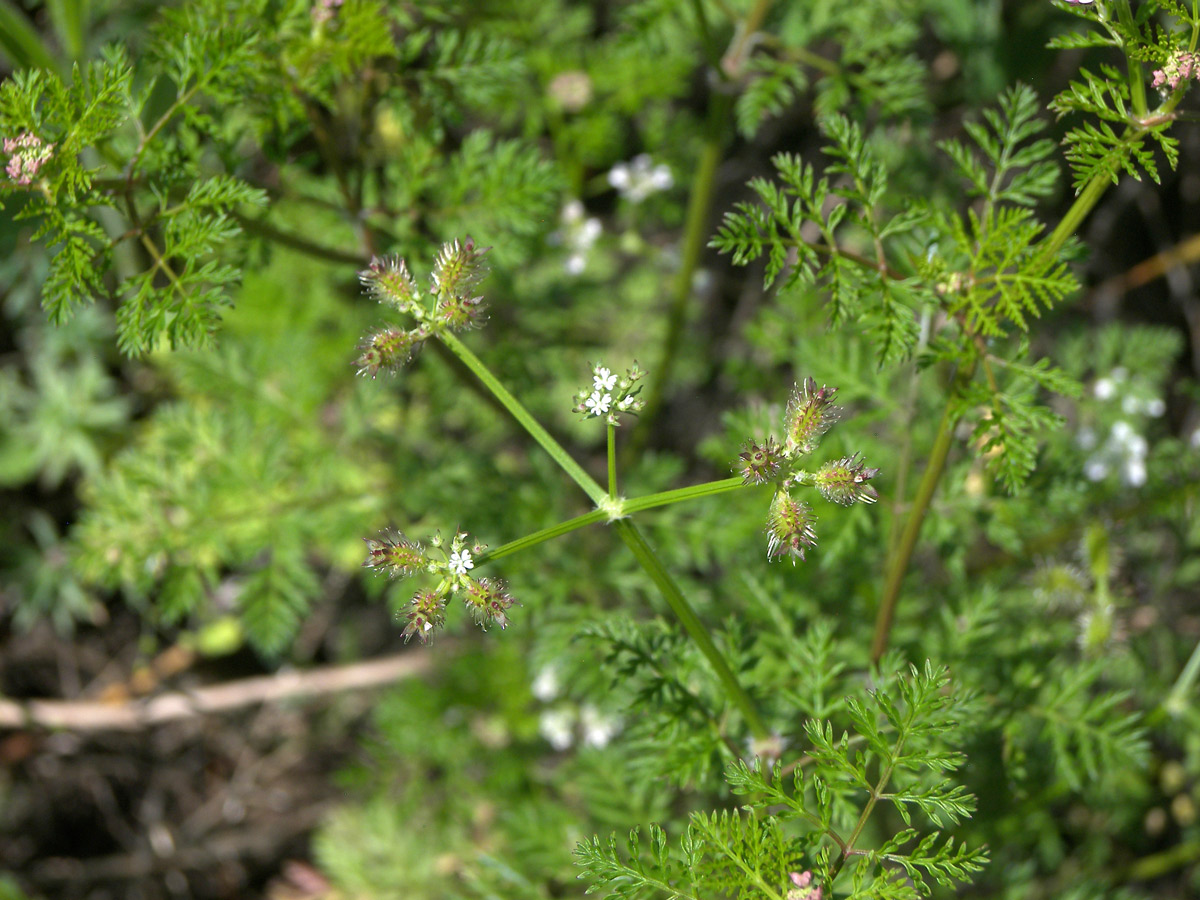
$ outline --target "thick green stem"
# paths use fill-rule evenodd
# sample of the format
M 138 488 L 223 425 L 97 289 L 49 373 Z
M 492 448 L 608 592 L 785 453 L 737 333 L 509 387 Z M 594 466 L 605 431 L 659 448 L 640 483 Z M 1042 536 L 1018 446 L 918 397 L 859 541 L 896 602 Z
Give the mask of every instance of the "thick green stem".
M 887 648 L 900 589 L 918 539 L 921 528 L 945 466 L 953 435 L 957 389 L 969 382 L 974 373 L 974 364 L 960 372 L 944 411 L 935 438 L 933 447 L 897 547 L 889 559 L 883 593 L 876 620 L 871 652 L 872 663 L 877 664 Z
M 652 371 L 654 381 L 641 418 L 642 424 L 654 421 L 661 407 L 679 351 L 695 274 L 708 234 L 708 221 L 712 203 L 716 172 L 722 156 L 727 125 L 732 107 L 732 98 L 726 94 L 714 94 L 711 99 L 705 142 L 692 180 L 679 270 L 675 282 L 665 335 L 657 364 Z M 647 425 L 643 425 L 635 430 L 634 438 L 628 446 L 630 453 L 644 442 Z
M 649 575 L 672 610 L 701 652 L 706 658 L 724 687 L 727 697 L 741 713 L 755 738 L 765 739 L 768 733 L 752 701 L 744 691 L 705 627 L 638 528 L 628 519 L 621 519 L 613 523 L 615 529 Z

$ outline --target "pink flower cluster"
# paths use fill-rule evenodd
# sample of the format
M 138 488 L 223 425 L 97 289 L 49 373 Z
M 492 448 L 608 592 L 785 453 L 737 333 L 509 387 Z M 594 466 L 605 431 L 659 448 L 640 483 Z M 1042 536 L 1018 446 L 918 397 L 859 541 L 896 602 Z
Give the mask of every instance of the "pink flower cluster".
M 30 132 L 25 132 L 15 138 L 5 138 L 3 145 L 4 152 L 10 156 L 6 169 L 7 174 L 17 185 L 30 185 L 44 163 L 52 156 L 53 144 L 44 144 L 42 140 Z
M 788 874 L 795 887 L 787 891 L 786 900 L 822 900 L 823 891 L 820 885 L 812 885 L 813 874 L 809 870 L 802 873 L 792 872 Z
M 338 8 L 342 6 L 344 0 L 320 0 L 317 4 L 312 7 L 311 12 L 314 23 L 318 25 L 323 25 L 332 19 L 335 15 Z
M 1184 51 L 1179 51 L 1169 59 L 1162 69 L 1155 70 L 1152 86 L 1158 89 L 1164 85 L 1171 91 L 1176 90 L 1180 84 L 1190 78 L 1200 79 L 1200 53 Z

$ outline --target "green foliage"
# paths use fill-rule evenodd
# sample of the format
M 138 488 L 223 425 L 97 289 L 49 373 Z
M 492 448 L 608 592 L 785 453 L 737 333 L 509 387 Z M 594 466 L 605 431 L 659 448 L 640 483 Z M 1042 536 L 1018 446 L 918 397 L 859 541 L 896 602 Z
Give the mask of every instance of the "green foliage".
M 430 649 L 433 670 L 378 698 L 342 781 L 344 804 L 313 835 L 314 860 L 337 894 L 359 897 L 777 898 L 1117 897 L 1188 864 L 1197 826 L 1183 815 L 1200 773 L 1189 602 L 1200 583 L 1194 380 L 1181 376 L 1185 343 L 1177 326 L 1095 325 L 1104 303 L 1073 307 L 1085 254 L 1073 236 L 1107 184 L 1182 159 L 1183 87 L 1151 108 L 1144 80 L 1194 39 L 1194 12 L 1178 2 L 1031 5 L 1019 22 L 969 0 L 818 0 L 803 4 L 640 2 L 325 3 L 206 0 L 168 7 L 103 51 L 53 8 L 44 19 L 77 62 L 17 72 L 0 87 L 0 138 L 29 135 L 0 191 L 0 290 L 8 339 L 0 382 L 0 480 L 6 489 L 0 603 L 21 630 L 132 620 L 144 655 L 160 640 L 194 646 L 216 626 L 242 666 L 353 660 L 443 627 L 455 637 Z M 1055 37 L 1088 65 L 1068 86 L 1030 48 L 1061 27 L 1070 11 L 1092 30 Z M 1017 79 L 1055 90 L 1078 200 L 1059 195 L 1060 157 L 1036 93 Z M 647 372 L 645 418 L 571 415 L 632 395 L 620 372 Z M 479 635 L 461 621 L 507 624 L 505 587 L 480 573 L 497 561 L 522 604 L 510 627 Z M 642 192 L 620 181 L 642 153 L 673 176 Z M 737 266 L 761 265 L 762 288 L 703 256 L 705 241 Z M 40 55 L 16 30 L 0 44 L 29 63 Z M 1138 248 L 1097 246 L 1123 265 Z M 140 7 L 103 21 L 142 23 Z M 1167 787 L 1170 763 L 1192 780 Z
M 912 810 L 934 825 L 957 822 L 974 811 L 974 797 L 942 774 L 960 767 L 964 758 L 945 742 L 957 730 L 960 699 L 947 689 L 948 675 L 930 665 L 894 682 L 895 695 L 880 687 L 863 700 L 848 697 L 845 710 L 856 732 L 836 738 L 832 723 L 810 720 L 804 726 L 809 745 L 807 755 L 786 779 L 779 764 L 766 773 L 760 762 L 733 761 L 724 774 L 733 794 L 747 799 L 743 811 L 693 812 L 678 853 L 670 853 L 663 829 L 651 826 L 649 858 L 644 857 L 636 829 L 623 856 L 612 837 L 605 845 L 598 837 L 577 847 L 576 855 L 593 887 L 607 897 L 671 896 L 685 898 L 717 895 L 782 897 L 790 890 L 792 872 L 812 869 L 814 884 L 831 893 L 843 871 L 850 884 L 849 897 L 896 897 L 929 896 L 929 881 L 944 885 L 967 881 L 987 861 L 987 853 L 912 827 Z M 852 853 L 875 806 L 884 799 L 897 810 L 907 827 L 881 846 L 863 853 Z M 801 826 L 799 834 L 784 822 Z
M 1157 144 L 1172 169 L 1178 162 L 1178 140 L 1166 135 L 1170 120 L 1147 126 L 1137 123 L 1129 107 L 1130 93 L 1128 86 L 1114 67 L 1102 66 L 1099 75 L 1082 69 L 1083 82 L 1075 82 L 1051 102 L 1050 108 L 1061 116 L 1076 113 L 1090 114 L 1100 121 L 1089 121 L 1068 131 L 1066 157 L 1073 167 L 1075 188 L 1078 193 L 1094 178 L 1106 178 L 1116 183 L 1122 172 L 1140 180 L 1142 170 L 1156 183 L 1160 181 L 1153 145 Z

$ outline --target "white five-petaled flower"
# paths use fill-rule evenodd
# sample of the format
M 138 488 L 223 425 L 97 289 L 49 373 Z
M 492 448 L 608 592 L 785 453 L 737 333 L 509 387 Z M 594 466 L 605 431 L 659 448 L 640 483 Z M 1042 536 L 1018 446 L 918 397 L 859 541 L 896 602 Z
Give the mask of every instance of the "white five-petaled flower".
M 449 560 L 449 564 L 451 571 L 458 575 L 465 575 L 467 571 L 474 567 L 474 563 L 471 554 L 469 550 L 463 549 L 464 550 L 452 552 Z
M 598 416 L 606 414 L 609 410 L 612 402 L 612 395 L 607 393 L 602 394 L 598 389 L 585 402 L 586 407 L 593 415 Z
M 614 374 L 606 367 L 597 366 L 594 370 L 594 374 L 593 381 L 596 392 L 603 392 L 611 391 L 616 384 L 618 376 Z

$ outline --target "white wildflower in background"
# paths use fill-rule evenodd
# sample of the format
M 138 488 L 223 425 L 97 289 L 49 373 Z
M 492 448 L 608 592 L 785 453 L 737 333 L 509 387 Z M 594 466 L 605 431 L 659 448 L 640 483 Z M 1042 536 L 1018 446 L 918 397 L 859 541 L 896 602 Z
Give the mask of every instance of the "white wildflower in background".
M 570 747 L 574 739 L 574 728 L 576 717 L 576 711 L 568 706 L 543 711 L 539 719 L 539 732 L 555 750 L 562 751 Z
M 591 704 L 584 704 L 580 711 L 580 722 L 583 734 L 582 743 L 586 746 L 600 748 L 606 746 L 620 730 L 620 722 L 618 718 L 603 713 Z
M 1147 478 L 1146 459 L 1148 452 L 1148 442 L 1128 421 L 1120 420 L 1113 424 L 1105 444 L 1084 463 L 1084 475 L 1091 481 L 1101 481 L 1114 470 L 1118 472 L 1123 483 L 1128 486 L 1138 487 L 1146 483 Z
M 1200 449 L 1200 426 L 1193 431 L 1189 441 L 1191 448 L 1196 449 Z
M 608 181 L 624 198 L 635 204 L 640 203 L 652 194 L 666 190 L 673 186 L 674 182 L 670 168 L 664 164 L 654 165 L 649 154 L 640 154 L 628 163 L 619 163 L 612 168 L 608 174 Z
M 573 199 L 564 206 L 560 216 L 561 227 L 549 236 L 549 243 L 562 246 L 569 252 L 564 265 L 567 272 L 573 275 L 581 274 L 586 267 L 589 251 L 603 230 L 599 219 L 586 216 L 584 207 L 581 201 Z
M 539 671 L 531 685 L 531 692 L 535 698 L 544 702 L 550 701 L 558 695 L 560 686 L 556 666 L 549 665 L 544 667 Z

